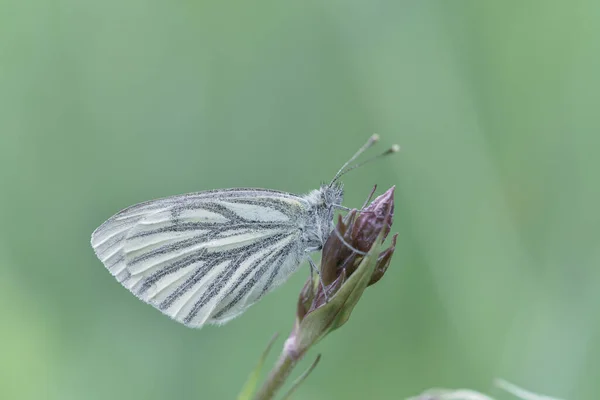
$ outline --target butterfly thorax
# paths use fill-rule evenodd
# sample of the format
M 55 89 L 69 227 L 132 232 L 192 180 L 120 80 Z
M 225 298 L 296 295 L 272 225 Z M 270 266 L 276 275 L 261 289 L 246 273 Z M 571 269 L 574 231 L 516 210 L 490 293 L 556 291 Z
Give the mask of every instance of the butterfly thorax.
M 303 233 L 303 240 L 307 249 L 321 249 L 333 229 L 333 219 L 336 207 L 340 205 L 343 199 L 343 188 L 341 184 L 333 184 L 335 185 L 324 184 L 318 189 L 310 192 L 303 197 L 309 204 L 309 209 L 308 211 L 311 216 L 310 221 L 304 228 Z

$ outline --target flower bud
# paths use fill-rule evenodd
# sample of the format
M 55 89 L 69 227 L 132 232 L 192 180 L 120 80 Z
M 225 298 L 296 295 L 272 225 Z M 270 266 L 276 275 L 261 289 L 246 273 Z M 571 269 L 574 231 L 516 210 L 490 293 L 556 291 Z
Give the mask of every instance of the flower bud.
M 395 249 L 397 234 L 393 237 L 391 246 L 385 250 L 381 251 L 382 244 L 390 231 L 393 220 L 393 212 L 394 186 L 362 210 L 349 212 L 344 219 L 339 217 L 335 232 L 331 233 L 323 248 L 320 276 L 316 276 L 314 280 L 308 279 L 300 294 L 297 306 L 296 324 L 292 333 L 286 344 L 291 354 L 298 355 L 302 354 L 311 346 L 327 334 L 343 325 L 348 319 L 354 307 L 363 294 L 365 288 L 377 282 L 382 278 L 390 264 Z

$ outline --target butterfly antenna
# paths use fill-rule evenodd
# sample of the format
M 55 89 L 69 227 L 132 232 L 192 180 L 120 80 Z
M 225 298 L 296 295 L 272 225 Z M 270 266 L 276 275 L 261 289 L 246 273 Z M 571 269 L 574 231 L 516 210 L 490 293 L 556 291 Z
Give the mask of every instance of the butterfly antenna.
M 396 145 L 394 145 L 384 152 L 378 155 L 372 157 L 362 162 L 353 165 L 348 167 L 344 170 L 340 176 L 345 174 L 355 169 L 363 166 L 373 161 L 388 155 L 396 153 L 400 151 L 400 146 L 395 144 Z
M 345 172 L 346 167 L 362 154 L 366 150 L 374 145 L 379 139 L 379 135 L 373 134 L 361 148 L 345 163 L 343 165 L 331 181 L 330 186 L 338 180 Z
M 366 160 L 362 162 L 349 166 L 351 162 L 352 162 L 366 150 L 379 140 L 379 135 L 373 135 L 357 152 L 357 153 L 346 162 L 331 181 L 330 186 L 334 183 L 343 175 L 355 169 L 380 158 L 400 151 L 400 145 L 395 144 L 391 147 L 382 153 Z

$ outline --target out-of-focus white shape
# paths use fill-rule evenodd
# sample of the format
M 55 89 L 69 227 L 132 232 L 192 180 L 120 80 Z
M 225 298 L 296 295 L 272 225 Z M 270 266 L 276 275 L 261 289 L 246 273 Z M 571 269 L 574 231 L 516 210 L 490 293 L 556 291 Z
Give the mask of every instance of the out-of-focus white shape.
M 547 396 L 528 391 L 502 379 L 496 379 L 494 383 L 497 387 L 502 389 L 507 392 L 523 400 L 563 400 L 558 398 Z

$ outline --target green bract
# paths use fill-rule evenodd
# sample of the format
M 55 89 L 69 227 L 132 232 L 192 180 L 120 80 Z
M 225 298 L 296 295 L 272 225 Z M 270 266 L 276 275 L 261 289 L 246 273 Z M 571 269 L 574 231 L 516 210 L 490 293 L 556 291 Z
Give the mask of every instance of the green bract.
M 362 210 L 349 212 L 344 219 L 339 217 L 336 232 L 330 234 L 323 248 L 320 275 L 308 279 L 300 293 L 297 305 L 295 324 L 275 367 L 271 372 L 265 383 L 254 398 L 258 400 L 271 399 L 287 378 L 295 365 L 306 353 L 308 349 L 328 334 L 344 325 L 367 287 L 379 281 L 386 272 L 395 249 L 396 237 L 395 234 L 390 247 L 382 251 L 383 244 L 390 231 L 393 219 L 393 210 L 394 188 L 392 187 Z M 293 391 L 318 362 L 318 356 L 311 368 L 291 387 Z

